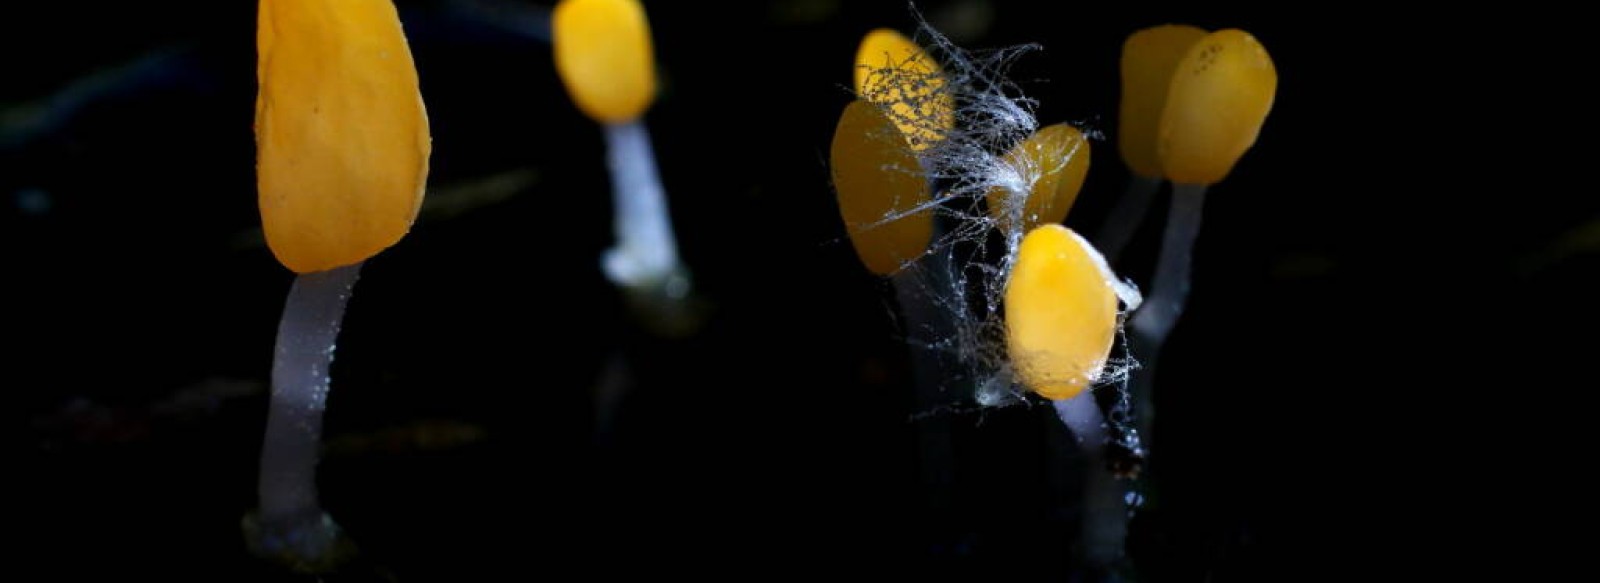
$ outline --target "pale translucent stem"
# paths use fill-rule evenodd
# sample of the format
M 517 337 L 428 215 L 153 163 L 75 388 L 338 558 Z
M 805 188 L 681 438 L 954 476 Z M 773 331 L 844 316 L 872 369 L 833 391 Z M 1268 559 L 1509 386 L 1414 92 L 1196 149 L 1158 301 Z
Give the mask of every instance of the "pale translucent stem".
M 1163 180 L 1134 174 L 1130 180 L 1126 192 L 1118 201 L 1108 216 L 1097 238 L 1098 248 L 1109 264 L 1115 265 L 1122 252 L 1142 223 L 1152 200 L 1161 186 Z
M 615 246 L 607 251 L 603 259 L 603 268 L 608 278 L 617 285 L 629 288 L 663 285 L 674 277 L 681 277 L 685 270 L 681 267 L 664 192 L 659 177 L 648 132 L 642 119 L 627 123 L 608 125 L 604 128 L 608 148 L 607 159 L 613 186 Z M 672 290 L 687 296 L 689 283 L 686 278 L 678 284 L 684 289 Z
M 1106 448 L 1109 438 L 1108 426 L 1091 390 L 1086 390 L 1072 398 L 1052 402 L 1058 416 L 1074 436 L 1086 459 L 1086 471 L 1084 477 L 1083 513 L 1081 525 L 1081 542 L 1084 559 L 1093 567 L 1104 568 L 1113 565 L 1122 558 L 1127 531 L 1128 510 L 1124 485 L 1107 467 Z
M 915 391 L 916 431 L 920 460 L 919 469 L 928 506 L 937 511 L 949 510 L 954 494 L 953 458 L 954 454 L 952 423 L 948 415 L 936 413 L 954 401 L 959 392 L 947 389 L 946 383 L 953 378 L 937 343 L 955 335 L 954 324 L 933 295 L 936 290 L 949 289 L 949 262 L 946 251 L 931 253 L 917 265 L 901 269 L 890 278 L 908 341 Z
M 330 270 L 299 275 L 291 287 L 278 330 L 271 382 L 271 395 L 258 484 L 260 525 L 274 552 L 290 551 L 302 556 L 315 557 L 332 541 L 331 524 L 322 514 L 314 474 L 318 463 L 324 411 L 330 384 L 329 373 L 347 301 L 358 277 L 361 263 Z
M 1132 319 L 1133 336 L 1130 351 L 1140 360 L 1141 368 L 1132 375 L 1131 382 L 1138 428 L 1147 448 L 1152 448 L 1154 411 L 1153 400 L 1153 380 L 1161 347 L 1182 313 L 1189 293 L 1192 250 L 1200 228 L 1206 185 L 1174 184 L 1171 206 L 1150 294 Z

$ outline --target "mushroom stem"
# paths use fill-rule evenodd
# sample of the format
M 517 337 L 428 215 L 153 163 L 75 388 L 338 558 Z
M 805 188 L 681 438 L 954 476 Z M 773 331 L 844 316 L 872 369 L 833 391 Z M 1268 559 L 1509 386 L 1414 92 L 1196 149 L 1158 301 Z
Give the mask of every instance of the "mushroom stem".
M 1175 183 L 1161 250 L 1152 280 L 1151 293 L 1132 319 L 1132 352 L 1140 357 L 1142 370 L 1134 373 L 1131 384 L 1139 431 L 1149 449 L 1153 436 L 1153 379 L 1160 350 L 1170 332 L 1182 313 L 1189 293 L 1192 250 L 1200 228 L 1206 185 Z
M 1108 216 L 1097 239 L 1099 243 L 1098 247 L 1109 264 L 1115 265 L 1122 252 L 1142 223 L 1152 199 L 1161 186 L 1162 179 L 1132 174 L 1126 192 L 1119 200 Z
M 942 309 L 935 294 L 949 288 L 951 277 L 948 251 L 941 250 L 930 254 L 917 264 L 905 267 L 891 276 L 889 282 L 895 294 L 910 354 L 915 394 L 915 430 L 920 458 L 919 469 L 927 509 L 935 513 L 949 512 L 954 498 L 954 459 L 953 424 L 950 416 L 942 413 L 964 391 L 950 390 L 946 383 L 958 378 L 946 367 L 943 350 L 938 344 L 956 334 L 950 311 Z
M 1081 520 L 1081 545 L 1083 557 L 1090 566 L 1101 569 L 1111 567 L 1122 558 L 1127 531 L 1128 506 L 1124 494 L 1124 486 L 1108 468 L 1106 461 L 1106 448 L 1109 438 L 1105 419 L 1092 390 L 1086 390 L 1072 398 L 1052 401 L 1057 415 L 1075 437 L 1080 450 L 1086 458 L 1086 474 L 1084 478 L 1083 512 Z
M 635 305 L 676 335 L 694 327 L 694 315 L 691 277 L 678 256 L 674 232 L 646 126 L 641 118 L 630 122 L 603 125 L 608 149 L 607 160 L 612 182 L 616 244 L 603 255 L 602 266 L 608 279 L 628 292 Z
M 319 459 L 323 415 L 330 384 L 330 369 L 344 312 L 362 262 L 325 271 L 300 274 L 292 285 L 278 329 L 272 377 L 270 403 L 258 483 L 260 528 L 269 552 L 314 559 L 324 553 L 336 538 L 337 528 L 324 516 L 318 498 L 314 472 Z
M 645 285 L 662 279 L 681 269 L 664 194 L 655 162 L 648 132 L 641 120 L 626 123 L 604 125 L 608 149 L 607 160 L 613 187 L 615 246 L 606 252 L 604 259 L 605 273 L 614 284 L 631 287 Z

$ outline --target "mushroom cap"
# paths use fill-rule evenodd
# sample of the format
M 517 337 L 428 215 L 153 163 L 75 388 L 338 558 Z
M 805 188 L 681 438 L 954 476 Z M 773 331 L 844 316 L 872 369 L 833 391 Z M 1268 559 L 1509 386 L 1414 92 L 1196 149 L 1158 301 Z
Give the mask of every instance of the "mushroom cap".
M 1015 376 L 1025 387 L 1051 400 L 1071 399 L 1097 379 L 1108 359 L 1116 332 L 1118 310 L 1114 279 L 1100 254 L 1076 233 L 1061 225 L 1047 224 L 1034 229 L 1024 237 L 1006 287 L 1004 299 L 1007 347 Z
M 1164 177 L 1158 152 L 1158 131 L 1175 71 L 1191 47 L 1207 35 L 1207 31 L 1193 26 L 1168 24 L 1142 29 L 1129 36 L 1124 43 L 1120 61 L 1121 87 L 1118 139 L 1119 153 L 1134 174 L 1151 178 Z
M 923 151 L 942 140 L 954 126 L 954 98 L 946 88 L 947 82 L 939 65 L 922 48 L 900 33 L 891 29 L 881 28 L 870 31 L 862 40 L 855 59 L 854 86 L 858 97 L 888 108 L 888 114 L 916 152 Z
M 1022 184 L 1029 189 L 1022 202 L 1008 198 L 1009 188 L 992 187 L 986 195 L 989 214 L 1008 232 L 1015 228 L 1025 232 L 1039 225 L 1062 222 L 1073 204 L 1085 180 L 1090 161 L 1090 148 L 1081 131 L 1067 123 L 1058 123 L 1040 129 L 1012 149 L 1007 155 L 1007 162 L 1019 171 Z M 1013 205 L 1021 203 L 1020 225 L 1011 225 Z
M 420 93 L 416 70 L 395 8 L 390 0 L 260 0 L 258 27 L 258 92 L 255 121 L 258 199 L 266 242 L 281 263 L 297 274 L 322 271 L 363 261 L 397 242 L 409 230 L 423 199 L 431 147 L 428 119 Z
M 1207 185 L 1221 181 L 1245 152 L 1253 145 L 1274 102 L 1277 79 L 1275 67 L 1266 50 L 1253 36 L 1241 30 L 1227 29 L 1207 35 L 1189 49 L 1173 76 L 1158 133 L 1158 151 L 1166 178 L 1176 183 Z
M 561 0 L 552 13 L 552 40 L 556 69 L 571 98 L 585 114 L 602 124 L 626 123 L 641 117 L 653 102 L 657 91 L 651 30 L 643 8 L 637 0 Z
M 831 171 L 841 214 L 855 250 L 865 266 L 877 275 L 891 275 L 906 263 L 923 255 L 932 237 L 933 213 L 930 207 L 930 185 L 922 173 L 920 163 L 899 130 L 877 105 L 858 99 L 846 106 L 836 127 L 831 146 Z

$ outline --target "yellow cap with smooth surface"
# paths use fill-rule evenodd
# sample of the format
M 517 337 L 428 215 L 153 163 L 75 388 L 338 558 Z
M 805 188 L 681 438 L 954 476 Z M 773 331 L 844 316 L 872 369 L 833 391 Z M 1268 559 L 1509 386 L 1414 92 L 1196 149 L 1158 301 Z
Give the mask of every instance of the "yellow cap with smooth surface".
M 627 123 L 640 117 L 652 103 L 657 92 L 651 31 L 644 10 L 637 0 L 562 0 L 554 9 L 551 20 L 554 58 L 559 75 L 571 98 L 585 114 L 602 124 Z
M 917 158 L 890 119 L 874 104 L 858 99 L 846 106 L 839 120 L 831 145 L 831 169 L 841 214 L 848 229 L 854 249 L 867 268 L 878 275 L 892 275 L 904 264 L 923 255 L 932 236 L 933 214 L 929 207 L 930 189 Z
M 1108 358 L 1115 337 L 1118 312 L 1112 277 L 1099 253 L 1074 232 L 1060 225 L 1048 224 L 1032 230 L 1024 237 L 1004 294 L 1008 352 L 1016 377 L 1024 386 L 1051 400 L 1072 399 L 1099 376 Z
M 395 8 L 390 0 L 260 0 L 258 17 L 258 89 L 256 121 L 258 201 L 267 243 L 281 263 L 297 273 L 322 271 L 363 261 L 398 241 L 409 230 L 423 198 L 431 146 L 428 122 L 413 61 Z
M 1158 148 L 1165 177 L 1175 183 L 1210 185 L 1222 180 L 1243 154 L 1253 145 L 1274 102 L 1277 78 L 1274 65 L 1264 47 L 1251 34 L 1230 28 L 1210 34 L 1190 48 L 1174 75 L 1159 129 Z

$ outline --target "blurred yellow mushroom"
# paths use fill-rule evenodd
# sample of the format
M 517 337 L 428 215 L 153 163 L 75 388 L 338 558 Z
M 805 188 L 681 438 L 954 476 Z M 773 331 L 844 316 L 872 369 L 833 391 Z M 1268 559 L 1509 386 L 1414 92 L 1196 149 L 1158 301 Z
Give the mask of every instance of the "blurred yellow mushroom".
M 606 276 L 624 292 L 627 301 L 646 326 L 665 336 L 684 336 L 699 328 L 705 308 L 694 293 L 691 274 L 680 258 L 644 115 L 656 98 L 655 64 L 650 25 L 638 0 L 562 0 L 553 11 L 551 26 L 556 69 L 571 99 L 584 113 L 602 126 L 607 146 L 607 166 L 610 173 L 613 198 L 615 245 L 606 251 L 600 264 Z
M 1117 328 L 1118 302 L 1114 279 L 1098 252 L 1074 232 L 1060 225 L 1046 224 L 1027 233 L 1022 242 L 1004 294 L 1007 347 L 1016 377 L 1024 386 L 1051 400 L 1072 399 L 1099 376 L 1108 359 Z
M 1065 122 L 1042 128 L 1008 152 L 1006 160 L 1010 166 L 1018 170 L 1022 183 L 1028 190 L 1021 201 L 1008 196 L 1010 188 L 992 187 L 987 194 L 987 210 L 1005 232 L 1026 232 L 1037 226 L 1062 222 L 1073 204 L 1085 180 L 1090 160 L 1090 146 L 1078 129 Z
M 870 31 L 860 42 L 854 61 L 853 84 L 857 98 L 844 109 L 833 137 L 830 163 L 840 210 L 857 256 L 872 273 L 887 278 L 896 297 L 903 324 L 916 336 L 942 337 L 955 328 L 950 313 L 940 310 L 932 291 L 950 276 L 947 255 L 935 253 L 920 269 L 906 269 L 907 265 L 926 256 L 935 228 L 929 172 L 918 155 L 946 138 L 956 122 L 954 100 L 940 66 L 920 47 L 895 30 L 883 28 Z M 917 407 L 930 410 L 946 403 L 950 395 L 943 390 L 946 378 L 937 353 L 911 343 Z M 918 441 L 923 460 L 948 460 L 952 446 L 946 420 L 933 420 L 917 425 Z M 947 484 L 952 482 L 933 461 L 924 465 L 930 483 Z
M 1094 240 L 1109 261 L 1115 263 L 1139 227 L 1154 196 L 1159 189 L 1165 176 L 1158 149 L 1160 123 L 1169 99 L 1168 93 L 1177 67 L 1189 49 L 1207 35 L 1206 31 L 1194 26 L 1169 24 L 1138 30 L 1124 41 L 1120 64 L 1122 82 L 1117 141 L 1120 155 L 1132 173 L 1127 188 L 1110 212 Z
M 1274 101 L 1277 79 L 1276 70 L 1264 47 L 1250 34 L 1235 28 L 1209 34 L 1190 47 L 1174 72 L 1158 131 L 1158 152 L 1166 178 L 1177 184 L 1210 185 L 1222 180 L 1246 150 L 1254 143 Z
M 940 67 L 924 50 L 899 32 L 881 27 L 869 32 L 863 39 L 858 49 L 854 76 L 854 85 L 858 98 L 889 108 L 889 115 L 906 138 L 913 150 L 919 152 L 931 147 L 943 139 L 953 127 L 955 110 L 953 97 L 945 87 L 946 80 Z
M 390 0 L 262 0 L 259 5 L 258 38 L 259 90 L 256 107 L 257 166 L 259 201 L 265 238 L 278 260 L 296 273 L 317 272 L 361 262 L 398 241 L 409 230 L 423 199 L 431 147 L 428 121 L 418 85 L 417 73 L 394 6 Z
M 585 114 L 602 124 L 623 124 L 639 118 L 651 105 L 656 95 L 655 62 L 650 28 L 643 9 L 638 0 L 563 0 L 555 7 L 552 17 L 553 50 L 557 71 L 571 98 Z
M 1176 70 L 1190 48 L 1207 35 L 1205 30 L 1192 26 L 1168 24 L 1144 29 L 1131 34 L 1124 42 L 1120 65 L 1122 85 L 1119 118 L 1118 144 L 1121 157 L 1134 174 L 1150 178 L 1164 177 L 1157 149 L 1159 127 Z
M 891 120 L 874 104 L 858 99 L 846 106 L 836 127 L 831 146 L 831 168 L 841 214 L 857 254 L 869 270 L 879 275 L 892 275 L 906 263 L 922 256 L 933 235 L 933 212 L 927 207 L 930 197 L 930 187 L 913 152 Z
M 1245 151 L 1253 145 L 1274 102 L 1277 80 L 1275 67 L 1263 46 L 1248 33 L 1233 28 L 1208 34 L 1190 46 L 1173 71 L 1157 133 L 1157 153 L 1164 177 L 1174 183 L 1171 203 L 1148 299 L 1130 321 L 1131 349 L 1142 358 L 1143 370 L 1132 378 L 1131 388 L 1141 436 L 1152 442 L 1155 413 L 1153 381 L 1160 353 L 1168 335 L 1182 316 L 1189 293 L 1194 244 L 1198 236 L 1207 188 L 1227 175 Z

